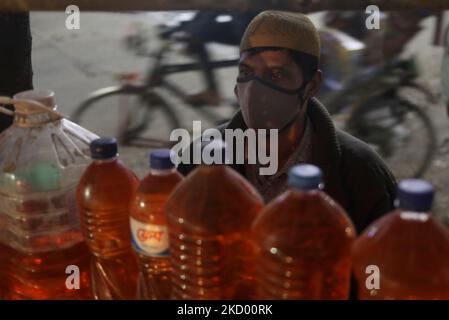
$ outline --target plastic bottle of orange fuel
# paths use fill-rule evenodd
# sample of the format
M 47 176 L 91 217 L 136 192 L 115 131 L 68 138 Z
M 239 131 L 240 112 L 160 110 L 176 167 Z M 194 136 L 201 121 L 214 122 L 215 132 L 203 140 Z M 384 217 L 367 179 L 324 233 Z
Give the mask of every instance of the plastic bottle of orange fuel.
M 169 299 L 171 291 L 171 274 L 169 248 L 169 237 L 167 225 L 165 209 L 166 203 L 171 193 L 176 186 L 183 178 L 181 174 L 179 174 L 170 158 L 170 150 L 166 149 L 159 149 L 150 153 L 150 172 L 141 182 L 138 188 L 132 204 L 130 223 L 131 226 L 133 247 L 139 258 L 140 265 L 139 288 L 139 297 L 142 299 Z
M 93 160 L 84 173 L 77 188 L 77 199 L 83 232 L 86 241 L 93 256 L 91 266 L 93 294 L 96 299 L 135 299 L 137 291 L 137 276 L 138 272 L 137 263 L 131 245 L 131 235 L 129 222 L 130 214 L 130 206 L 138 184 L 138 180 L 134 173 L 123 164 L 118 158 L 116 138 L 100 138 L 92 142 L 90 146 Z
M 354 271 L 358 285 L 358 299 L 426 299 L 449 299 L 449 231 L 430 213 L 434 195 L 434 190 L 431 184 L 421 180 L 410 179 L 401 181 L 398 190 L 397 199 L 398 209 L 376 221 L 367 228 L 356 241 L 353 250 Z
M 311 165 L 298 165 L 290 169 L 288 179 L 289 189 L 269 203 L 254 222 L 252 229 L 253 238 L 256 246 L 256 268 L 257 298 L 262 299 L 347 299 L 349 295 L 351 263 L 351 247 L 355 238 L 355 230 L 352 223 L 347 215 L 339 205 L 321 190 L 322 184 L 322 172 L 318 167 Z
M 32 90 L 19 93 L 12 99 L 1 97 L 0 104 L 15 104 L 15 111 L 11 114 L 14 118 L 13 124 L 0 135 L 0 299 L 91 299 L 91 293 L 89 271 L 90 254 L 82 235 L 75 199 L 76 187 L 82 174 L 90 162 L 89 153 L 89 143 L 98 136 L 65 119 L 58 111 L 54 92 L 47 90 Z
M 172 291 L 172 297 L 176 299 L 246 299 L 252 297 L 254 286 L 253 269 L 254 265 L 252 248 L 250 244 L 249 232 L 251 224 L 263 205 L 262 198 L 254 188 L 238 173 L 226 165 L 218 164 L 207 165 L 203 164 L 198 167 L 183 180 L 173 192 L 167 204 L 167 214 L 170 237 L 170 249 L 173 272 Z M 203 154 L 221 153 L 225 152 L 225 146 L 215 141 L 204 148 Z

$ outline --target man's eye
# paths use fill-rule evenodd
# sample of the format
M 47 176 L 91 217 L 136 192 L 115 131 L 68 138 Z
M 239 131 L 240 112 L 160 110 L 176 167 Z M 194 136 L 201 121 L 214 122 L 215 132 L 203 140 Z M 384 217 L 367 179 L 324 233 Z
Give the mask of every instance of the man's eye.
M 273 72 L 271 75 L 271 79 L 274 80 L 279 80 L 282 76 L 280 72 Z
M 242 77 L 246 77 L 250 75 L 250 72 L 247 70 L 240 70 L 239 75 Z

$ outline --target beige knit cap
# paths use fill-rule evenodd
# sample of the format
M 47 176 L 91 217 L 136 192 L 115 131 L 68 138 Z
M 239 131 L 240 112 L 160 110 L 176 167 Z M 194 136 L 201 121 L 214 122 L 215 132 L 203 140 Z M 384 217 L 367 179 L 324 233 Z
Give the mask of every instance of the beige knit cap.
M 263 11 L 255 17 L 248 26 L 242 38 L 240 46 L 240 52 L 253 48 L 260 47 L 277 47 L 295 50 L 312 55 L 319 58 L 320 54 L 320 42 L 318 33 L 315 27 L 309 18 L 303 14 L 284 11 L 270 11 Z

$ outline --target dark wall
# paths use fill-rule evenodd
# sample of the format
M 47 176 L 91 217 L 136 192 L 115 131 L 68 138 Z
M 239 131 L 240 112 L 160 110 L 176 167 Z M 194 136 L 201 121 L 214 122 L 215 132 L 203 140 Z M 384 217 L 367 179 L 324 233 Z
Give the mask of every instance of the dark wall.
M 18 92 L 33 88 L 32 79 L 31 46 L 32 41 L 30 29 L 29 13 L 18 13 L 0 12 L 0 95 L 11 96 Z M 9 126 L 12 118 L 0 113 L 0 132 Z

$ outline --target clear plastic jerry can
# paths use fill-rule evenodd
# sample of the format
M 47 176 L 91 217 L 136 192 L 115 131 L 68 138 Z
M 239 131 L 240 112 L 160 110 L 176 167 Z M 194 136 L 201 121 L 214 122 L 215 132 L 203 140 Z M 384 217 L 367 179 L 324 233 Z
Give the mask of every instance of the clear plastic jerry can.
M 89 143 L 99 137 L 65 118 L 57 110 L 53 92 L 33 90 L 16 94 L 13 99 L 0 97 L 0 104 L 12 104 L 16 107 L 14 112 L 1 108 L 2 112 L 14 115 L 13 125 L 0 134 L 0 261 L 5 262 L 0 265 L 0 276 L 6 280 L 5 299 L 90 299 L 89 254 L 80 230 L 79 218 L 76 210 L 75 191 L 80 177 L 90 162 Z M 71 271 L 79 277 L 71 282 L 66 279 Z

